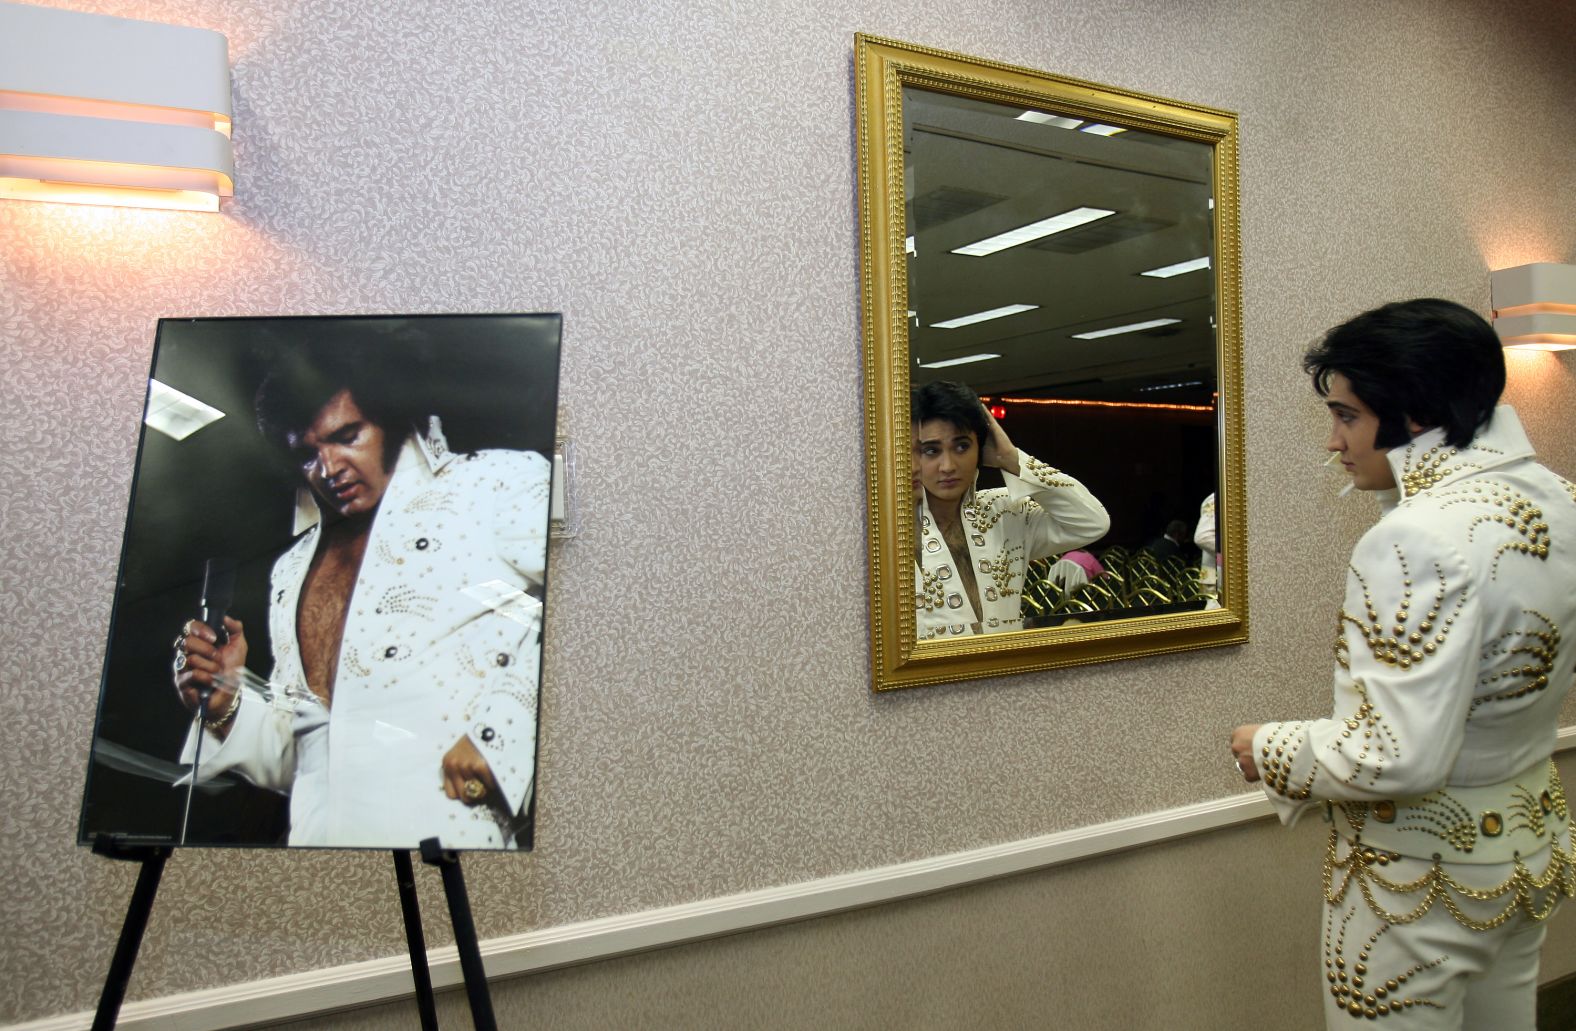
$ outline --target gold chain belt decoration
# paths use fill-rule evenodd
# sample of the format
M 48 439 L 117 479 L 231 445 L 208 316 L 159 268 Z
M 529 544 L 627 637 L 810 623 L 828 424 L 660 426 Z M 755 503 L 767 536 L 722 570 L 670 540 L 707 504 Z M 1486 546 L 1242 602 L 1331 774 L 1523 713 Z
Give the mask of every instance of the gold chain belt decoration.
M 1519 909 L 1531 919 L 1541 921 L 1552 913 L 1561 897 L 1576 897 L 1576 858 L 1568 839 L 1569 810 L 1553 760 L 1544 761 L 1510 780 L 1494 785 L 1468 788 L 1450 787 L 1422 796 L 1391 801 L 1338 803 L 1350 829 L 1332 828 L 1324 864 L 1324 895 L 1328 904 L 1340 904 L 1355 881 L 1371 911 L 1390 924 L 1403 924 L 1419 919 L 1439 901 L 1462 926 L 1481 931 L 1500 926 Z M 1474 865 L 1513 864 L 1513 873 L 1498 885 L 1478 888 L 1461 883 L 1444 868 L 1446 863 Z M 1379 871 L 1402 859 L 1432 857 L 1432 869 L 1410 881 L 1393 881 Z M 1408 910 L 1392 911 L 1376 898 L 1374 887 L 1416 900 Z M 1504 902 L 1495 913 L 1473 917 L 1462 909 L 1461 898 L 1481 902 Z M 1550 860 L 1541 875 L 1534 875 L 1522 861 L 1548 847 Z M 1341 858 L 1339 844 L 1344 836 L 1352 845 Z

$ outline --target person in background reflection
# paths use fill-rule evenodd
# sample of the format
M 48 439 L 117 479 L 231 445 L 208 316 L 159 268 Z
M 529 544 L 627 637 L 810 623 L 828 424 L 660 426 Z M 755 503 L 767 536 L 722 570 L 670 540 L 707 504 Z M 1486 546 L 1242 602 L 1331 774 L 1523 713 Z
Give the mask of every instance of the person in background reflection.
M 1219 597 L 1217 557 L 1217 537 L 1218 527 L 1216 511 L 1216 493 L 1211 493 L 1201 504 L 1199 519 L 1195 528 L 1193 542 L 1200 549 L 1199 572 L 1199 581 L 1208 597 L 1215 599 Z
M 1062 559 L 1074 563 L 1084 570 L 1086 580 L 1092 581 L 1105 574 L 1103 563 L 1092 552 L 1082 549 L 1075 549 L 1062 554 Z
M 916 620 L 919 640 L 1015 630 L 1022 626 L 1021 591 L 1029 562 L 1092 543 L 1108 532 L 1109 518 L 1101 503 L 1078 481 L 1014 447 L 1007 435 L 968 386 L 940 380 L 911 392 L 912 462 L 916 510 L 915 557 Z M 1000 468 L 1006 486 L 983 491 L 975 490 L 980 466 Z
M 1452 301 L 1423 299 L 1386 305 L 1339 325 L 1306 355 L 1304 364 L 1332 419 L 1327 449 L 1339 454 L 1357 489 L 1376 493 L 1382 513 L 1351 554 L 1334 647 L 1333 706 L 1330 716 L 1243 725 L 1231 733 L 1231 751 L 1245 781 L 1258 783 L 1285 824 L 1316 811 L 1333 824 L 1324 858 L 1322 987 L 1328 1028 L 1353 1027 L 1353 1018 L 1375 1019 L 1398 1028 L 1531 1031 L 1544 920 L 1576 887 L 1568 803 L 1552 760 L 1561 708 L 1576 666 L 1576 487 L 1539 464 L 1513 409 L 1496 405 L 1506 379 L 1501 343 L 1485 320 Z M 1239 917 L 1236 928 L 1246 941 L 1280 933 Z
M 1183 539 L 1187 529 L 1185 522 L 1173 518 L 1167 525 L 1163 534 L 1145 544 L 1142 550 L 1159 559 L 1180 555 Z

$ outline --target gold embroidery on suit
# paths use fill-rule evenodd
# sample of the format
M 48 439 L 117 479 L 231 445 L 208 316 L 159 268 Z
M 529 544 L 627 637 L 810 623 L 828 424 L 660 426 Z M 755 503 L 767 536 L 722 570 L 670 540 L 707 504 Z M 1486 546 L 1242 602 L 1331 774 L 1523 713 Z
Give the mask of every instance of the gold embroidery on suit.
M 1462 591 L 1452 612 L 1440 622 L 1440 613 L 1448 590 L 1442 566 L 1435 562 L 1434 569 L 1437 586 L 1433 602 L 1423 617 L 1418 620 L 1412 610 L 1412 579 L 1405 556 L 1400 546 L 1393 547 L 1399 564 L 1403 593 L 1391 626 L 1382 622 L 1367 581 L 1355 565 L 1349 568 L 1363 592 L 1366 620 L 1343 610 L 1340 618 L 1358 629 L 1376 660 L 1405 670 L 1422 662 L 1444 644 L 1451 628 L 1466 599 L 1467 591 Z
M 1409 445 L 1403 455 L 1401 483 L 1403 497 L 1411 497 L 1429 489 L 1451 476 L 1463 471 L 1478 471 L 1483 467 L 1475 462 L 1464 461 L 1453 466 L 1447 464 L 1459 454 L 1457 448 L 1448 448 L 1442 444 L 1430 448 L 1420 456 L 1415 456 L 1415 445 Z M 1474 444 L 1473 451 L 1503 457 L 1503 452 L 1478 444 Z
M 1040 460 L 1031 456 L 1023 456 L 1023 465 L 1026 472 L 1044 485 L 1052 487 L 1069 487 L 1074 486 L 1074 482 L 1061 476 L 1060 471 Z
M 1418 963 L 1406 970 L 1385 977 L 1371 972 L 1372 955 L 1381 938 L 1391 929 L 1387 926 L 1376 930 L 1358 951 L 1355 961 L 1349 964 L 1345 955 L 1346 934 L 1355 909 L 1345 913 L 1338 932 L 1333 928 L 1334 908 L 1327 910 L 1324 946 L 1326 974 L 1332 996 L 1352 1018 L 1376 1019 L 1419 1006 L 1442 1008 L 1438 1001 L 1404 994 L 1403 989 L 1407 982 L 1421 972 L 1447 962 L 1448 956 L 1440 956 L 1426 963 Z
M 1547 559 L 1551 543 L 1548 524 L 1545 520 L 1543 510 L 1527 497 L 1505 485 L 1489 483 L 1462 487 L 1439 495 L 1444 499 L 1441 508 L 1462 504 L 1470 504 L 1487 507 L 1492 510 L 1475 516 L 1469 522 L 1467 536 L 1469 542 L 1474 541 L 1477 532 L 1485 526 L 1496 529 L 1502 526 L 1515 535 L 1496 549 L 1491 575 L 1496 579 L 1500 560 L 1506 553 L 1512 552 L 1529 555 L 1542 561 Z
M 995 558 L 981 560 L 979 564 L 980 570 L 990 575 L 996 595 L 1002 598 L 1011 598 L 1019 593 L 1013 585 L 1014 580 L 1021 584 L 1026 568 L 1023 558 L 1024 546 L 1017 544 L 1004 546 Z
M 945 590 L 943 578 L 937 573 L 922 567 L 916 567 L 921 579 L 919 588 L 916 594 L 916 606 L 928 613 L 937 610 L 945 606 Z
M 1502 662 L 1518 655 L 1529 657 L 1520 665 L 1499 670 L 1479 678 L 1479 686 L 1492 687 L 1503 682 L 1493 693 L 1473 698 L 1469 719 L 1480 705 L 1511 700 L 1544 690 L 1557 660 L 1560 643 L 1560 633 L 1547 616 L 1534 610 L 1523 610 L 1523 614 L 1536 620 L 1542 625 L 1507 632 L 1484 646 L 1482 657 L 1485 664 Z

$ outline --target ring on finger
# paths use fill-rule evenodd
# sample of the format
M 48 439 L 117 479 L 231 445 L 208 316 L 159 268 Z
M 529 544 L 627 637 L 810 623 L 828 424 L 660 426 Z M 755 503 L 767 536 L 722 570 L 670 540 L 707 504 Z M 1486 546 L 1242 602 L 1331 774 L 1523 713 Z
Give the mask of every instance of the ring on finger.
M 463 794 L 466 799 L 470 801 L 477 801 L 484 797 L 487 789 L 483 783 L 478 779 L 472 778 L 466 780 L 463 785 Z
M 173 665 L 174 672 L 179 673 L 183 671 L 188 665 L 188 658 L 187 653 L 183 650 L 178 650 L 174 658 Z
M 193 619 L 187 619 L 182 627 L 180 636 L 184 638 L 190 635 L 196 621 Z

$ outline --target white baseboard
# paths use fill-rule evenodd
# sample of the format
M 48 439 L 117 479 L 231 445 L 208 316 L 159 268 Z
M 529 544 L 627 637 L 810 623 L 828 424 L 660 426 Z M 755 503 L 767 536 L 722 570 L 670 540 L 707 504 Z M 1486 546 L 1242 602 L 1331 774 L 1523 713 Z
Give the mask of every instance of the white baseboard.
M 786 923 L 939 891 L 1182 838 L 1272 816 L 1271 806 L 1260 793 L 1238 795 L 995 846 L 789 885 L 486 940 L 479 944 L 490 980 Z M 396 1000 L 414 995 L 408 956 L 402 955 L 131 1003 L 122 1008 L 118 1027 L 130 1031 L 198 1031 L 296 1019 L 343 1008 Z M 454 946 L 430 949 L 430 970 L 435 990 L 463 984 Z M 1 1031 L 75 1031 L 91 1027 L 92 1012 L 80 1012 L 11 1025 Z M 1576 748 L 1576 726 L 1560 730 L 1558 752 Z

